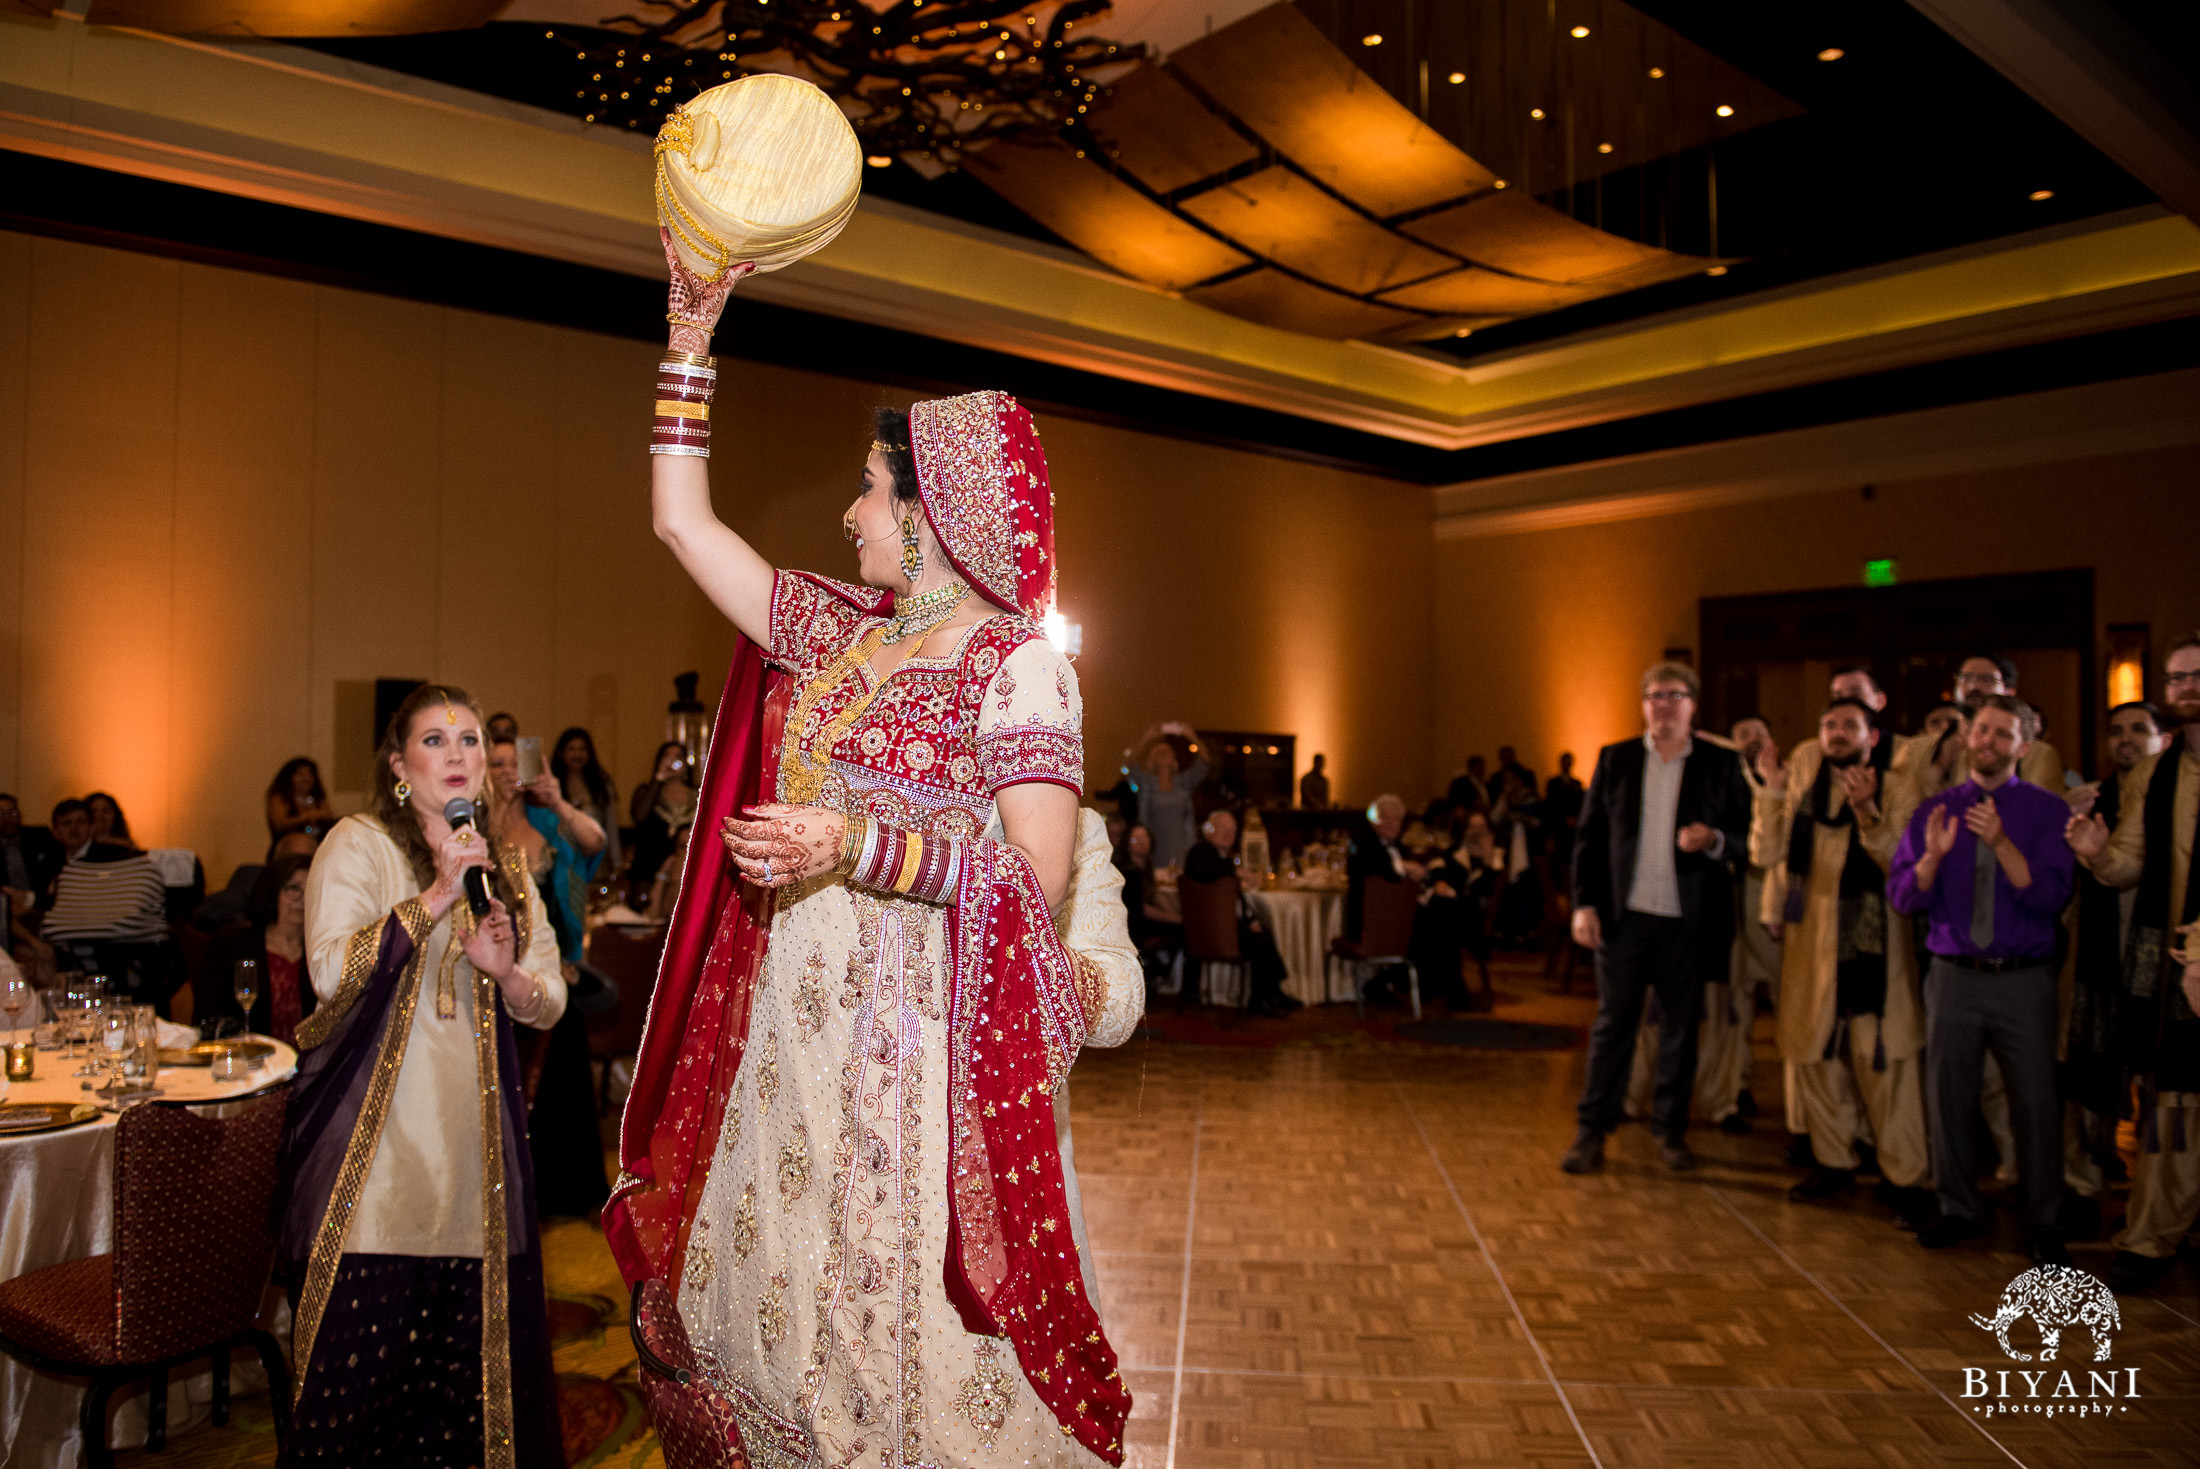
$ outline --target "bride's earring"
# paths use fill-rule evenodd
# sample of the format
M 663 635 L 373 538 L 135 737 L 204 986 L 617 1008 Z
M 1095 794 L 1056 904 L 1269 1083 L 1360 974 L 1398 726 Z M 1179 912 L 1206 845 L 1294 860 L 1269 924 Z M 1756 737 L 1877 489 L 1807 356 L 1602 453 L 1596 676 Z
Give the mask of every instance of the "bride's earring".
M 913 587 L 921 576 L 923 569 L 923 560 L 912 515 L 905 512 L 900 525 L 902 541 L 901 568 Z
M 408 802 L 411 792 L 411 788 L 408 782 L 401 778 L 396 782 L 393 793 L 401 805 Z

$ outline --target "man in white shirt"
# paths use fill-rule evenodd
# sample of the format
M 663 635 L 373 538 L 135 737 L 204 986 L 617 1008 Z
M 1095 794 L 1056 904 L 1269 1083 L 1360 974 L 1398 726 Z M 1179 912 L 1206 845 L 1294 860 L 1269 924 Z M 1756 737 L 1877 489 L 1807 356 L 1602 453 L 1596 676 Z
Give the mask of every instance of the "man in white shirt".
M 1602 1168 L 1605 1136 L 1620 1124 L 1629 1063 L 1647 998 L 1656 993 L 1663 1019 L 1651 1122 L 1666 1167 L 1679 1171 L 1695 1164 L 1684 1137 L 1697 1059 L 1697 1025 L 1703 984 L 1727 969 L 1735 915 L 1732 860 L 1744 857 L 1752 797 L 1733 749 L 1692 737 L 1699 683 L 1692 668 L 1665 661 L 1647 669 L 1641 681 L 1644 735 L 1603 747 L 1582 807 L 1573 860 L 1574 941 L 1597 952 L 1598 1011 L 1591 1035 L 1586 1082 L 1577 1111 L 1579 1132 L 1560 1166 L 1571 1174 Z

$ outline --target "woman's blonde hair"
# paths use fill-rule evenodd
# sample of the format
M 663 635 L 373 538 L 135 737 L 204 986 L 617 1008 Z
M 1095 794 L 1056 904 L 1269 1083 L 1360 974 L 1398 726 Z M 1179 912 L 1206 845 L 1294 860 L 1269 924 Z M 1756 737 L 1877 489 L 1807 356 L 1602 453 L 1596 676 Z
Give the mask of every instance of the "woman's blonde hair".
M 460 707 L 470 710 L 482 728 L 486 770 L 487 738 L 481 708 L 469 694 L 456 686 L 428 683 L 417 687 L 398 708 L 384 731 L 374 759 L 371 814 L 380 821 L 407 860 L 423 889 L 434 882 L 436 861 L 409 800 L 399 800 L 394 760 L 402 751 L 418 718 L 426 711 L 441 719 Z M 495 838 L 485 808 L 477 812 L 476 827 L 490 848 L 492 888 L 515 916 L 527 913 L 525 895 L 515 890 L 504 860 L 505 846 Z

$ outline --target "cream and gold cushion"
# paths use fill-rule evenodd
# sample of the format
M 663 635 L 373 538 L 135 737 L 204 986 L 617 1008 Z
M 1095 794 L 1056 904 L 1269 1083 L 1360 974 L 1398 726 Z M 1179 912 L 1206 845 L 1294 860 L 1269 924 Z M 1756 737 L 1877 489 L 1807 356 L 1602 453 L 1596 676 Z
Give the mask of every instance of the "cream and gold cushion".
M 797 78 L 765 73 L 711 88 L 674 111 L 660 129 L 656 144 L 656 197 L 659 222 L 671 231 L 682 262 L 705 281 L 716 281 L 732 263 L 754 262 L 760 272 L 782 268 L 825 246 L 842 230 L 859 200 L 863 156 L 855 132 L 835 103 L 819 87 Z

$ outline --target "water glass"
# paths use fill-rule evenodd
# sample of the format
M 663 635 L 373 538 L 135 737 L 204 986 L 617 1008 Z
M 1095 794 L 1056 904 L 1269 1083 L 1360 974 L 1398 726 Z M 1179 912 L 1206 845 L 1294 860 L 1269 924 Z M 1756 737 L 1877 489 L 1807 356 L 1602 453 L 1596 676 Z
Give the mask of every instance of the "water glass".
M 124 1085 L 123 1072 L 126 1056 L 132 1045 L 135 1022 L 131 1006 L 111 1000 L 104 1001 L 99 1011 L 97 1039 L 107 1064 L 109 1086 L 100 1090 L 107 1091 L 116 1102 L 118 1111 Z
M 134 1078 L 142 1078 L 149 1086 L 158 1073 L 157 1030 L 157 1015 L 154 1007 L 148 1003 L 129 1006 L 132 1021 L 131 1042 L 125 1066 L 126 1074 Z

